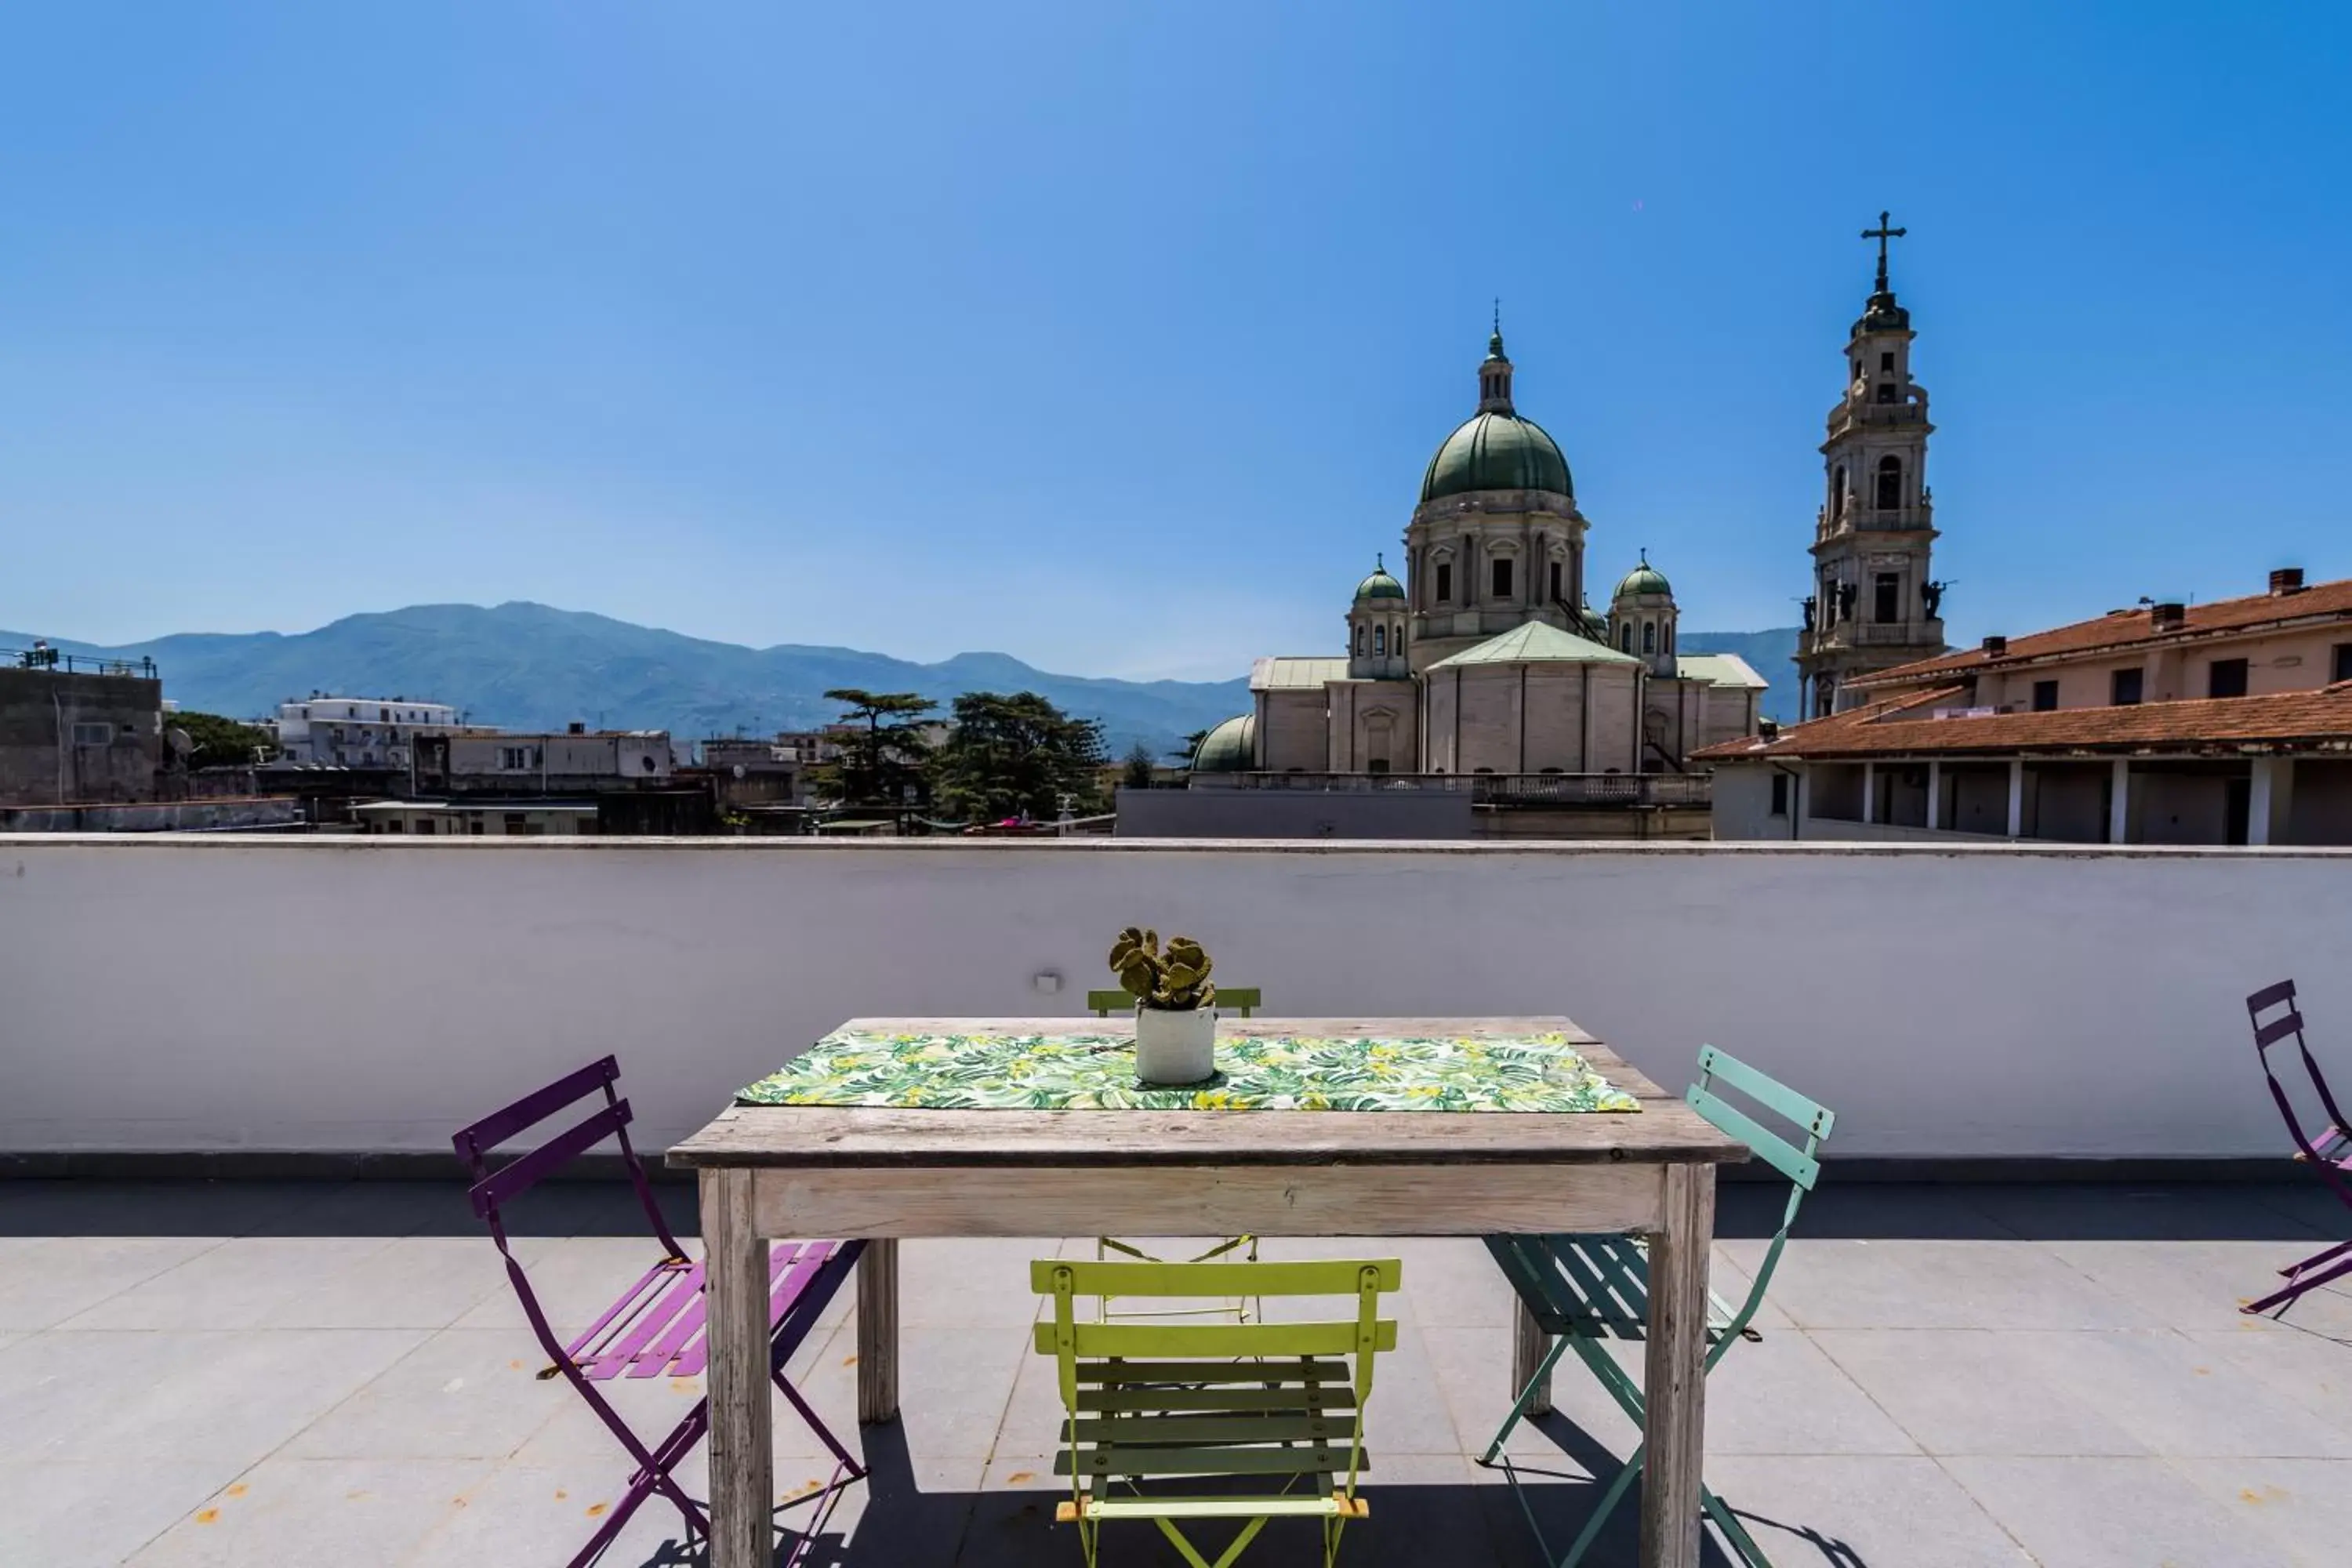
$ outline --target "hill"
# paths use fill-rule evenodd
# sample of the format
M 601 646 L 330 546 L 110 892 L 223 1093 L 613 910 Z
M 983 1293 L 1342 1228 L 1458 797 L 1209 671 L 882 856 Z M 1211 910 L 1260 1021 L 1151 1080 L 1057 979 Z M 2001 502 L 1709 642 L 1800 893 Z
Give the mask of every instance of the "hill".
M 835 687 L 916 691 L 942 702 L 970 690 L 1035 690 L 1074 714 L 1102 720 L 1112 755 L 1140 741 L 1165 755 L 1188 735 L 1251 708 L 1246 682 L 1133 681 L 1047 673 L 1002 653 L 969 652 L 929 665 L 845 647 L 786 645 L 757 649 L 520 601 L 490 607 L 443 604 L 352 616 L 304 634 L 177 634 L 114 647 L 49 639 L 68 653 L 156 659 L 168 696 L 191 709 L 243 718 L 273 712 L 278 702 L 318 690 L 369 696 L 400 696 L 453 703 L 476 722 L 521 729 L 557 729 L 575 720 L 601 727 L 667 729 L 680 739 L 813 727 L 839 716 L 822 692 Z M 1764 710 L 1775 717 L 1793 716 L 1793 628 L 1743 634 L 1683 633 L 1685 652 L 1738 652 L 1770 681 Z M 0 631 L 0 646 L 28 647 L 31 636 Z
M 493 607 L 443 604 L 352 616 L 304 634 L 179 634 L 114 647 L 49 639 L 67 652 L 156 660 L 168 696 L 188 708 L 243 718 L 272 712 L 278 702 L 319 690 L 373 696 L 396 695 L 453 703 L 476 722 L 521 729 L 557 729 L 573 720 L 613 728 L 663 728 L 680 739 L 813 727 L 840 715 L 822 692 L 838 687 L 916 691 L 942 702 L 971 690 L 1035 690 L 1073 713 L 1101 720 L 1114 756 L 1139 740 L 1163 753 L 1178 748 L 1183 736 L 1249 710 L 1246 682 L 1130 681 L 1043 672 L 1005 655 L 975 651 L 928 665 L 847 648 L 786 645 L 761 649 L 696 638 L 591 614 L 516 601 Z M 28 635 L 0 632 L 0 644 L 28 647 Z
M 1797 674 L 1792 663 L 1799 628 L 1786 627 L 1743 633 L 1678 632 L 1676 647 L 1685 653 L 1727 653 L 1741 657 L 1769 683 L 1761 705 L 1762 715 L 1786 724 L 1797 721 Z

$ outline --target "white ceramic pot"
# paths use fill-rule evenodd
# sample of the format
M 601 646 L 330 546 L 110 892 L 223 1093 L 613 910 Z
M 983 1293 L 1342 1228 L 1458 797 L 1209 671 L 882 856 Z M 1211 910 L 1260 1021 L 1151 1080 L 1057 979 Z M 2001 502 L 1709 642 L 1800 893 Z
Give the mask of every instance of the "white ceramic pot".
M 1188 1085 L 1205 1081 L 1214 1075 L 1215 1010 L 1209 1007 L 1178 1011 L 1139 1007 L 1137 1012 L 1136 1055 L 1138 1076 L 1144 1083 L 1160 1085 Z

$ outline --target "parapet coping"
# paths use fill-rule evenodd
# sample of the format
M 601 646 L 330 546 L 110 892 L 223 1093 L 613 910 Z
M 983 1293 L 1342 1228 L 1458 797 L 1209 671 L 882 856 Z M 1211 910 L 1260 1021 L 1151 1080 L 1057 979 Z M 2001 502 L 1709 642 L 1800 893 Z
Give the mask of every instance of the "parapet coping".
M 594 855 L 645 851 L 731 855 L 842 855 L 896 856 L 959 853 L 1003 855 L 1302 855 L 1307 856 L 1528 858 L 1661 857 L 1973 858 L 2177 858 L 2352 860 L 2352 847 L 2093 845 L 2037 841 L 1951 842 L 1914 841 L 1529 839 L 1454 840 L 1071 837 L 1067 838 L 1019 838 L 946 836 L 898 838 L 604 836 L 537 837 L 319 834 L 226 835 L 209 832 L 33 833 L 0 833 L 0 854 L 62 847 L 133 851 L 168 849 L 216 853 L 531 854 Z

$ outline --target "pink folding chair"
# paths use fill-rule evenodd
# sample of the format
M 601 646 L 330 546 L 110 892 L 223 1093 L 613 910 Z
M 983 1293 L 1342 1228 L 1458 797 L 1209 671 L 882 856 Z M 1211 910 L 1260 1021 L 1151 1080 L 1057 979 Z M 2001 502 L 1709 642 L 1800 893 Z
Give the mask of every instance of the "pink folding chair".
M 677 1507 L 689 1542 L 709 1536 L 708 1513 L 674 1479 L 673 1468 L 705 1436 L 709 1424 L 707 1397 L 659 1441 L 648 1446 L 627 1426 L 594 1385 L 619 1377 L 692 1376 L 702 1373 L 706 1360 L 704 1264 L 688 1258 L 667 1226 L 627 1133 L 631 1105 L 616 1093 L 617 1060 L 608 1055 L 455 1133 L 453 1145 L 473 1175 L 471 1205 L 490 1231 L 527 1319 L 551 1362 L 540 1377 L 565 1376 L 637 1465 L 623 1495 L 570 1566 L 583 1568 L 603 1552 L 645 1500 L 657 1492 Z M 509 1245 L 502 1206 L 607 1137 L 613 1138 L 663 1255 L 581 1334 L 561 1343 Z M 826 1498 L 866 1473 L 829 1431 L 784 1374 L 786 1363 L 858 1258 L 862 1242 L 777 1240 L 771 1244 L 771 1361 L 773 1384 L 837 1460 L 835 1471 L 820 1495 Z M 487 1156 L 496 1146 L 602 1090 L 603 1104 L 571 1128 L 493 1170 Z M 793 1562 L 815 1537 L 811 1530 L 802 1534 Z
M 2254 993 L 2246 999 L 2257 1049 L 2270 1089 L 2297 1149 L 2294 1160 L 2308 1164 L 2347 1206 L 2352 1209 L 2352 1132 L 2305 1041 L 2294 983 L 2288 979 Z M 2352 1241 L 2345 1241 L 2279 1271 L 2289 1281 L 2284 1288 L 2241 1309 L 2247 1314 L 2259 1314 L 2287 1305 L 2306 1291 L 2352 1271 Z M 2289 1036 L 2294 1036 L 2305 1073 L 2329 1121 L 2317 1138 L 2309 1137 L 2267 1054 L 2272 1046 Z M 2265 1023 L 2263 1015 L 2279 1006 L 2285 1010 Z

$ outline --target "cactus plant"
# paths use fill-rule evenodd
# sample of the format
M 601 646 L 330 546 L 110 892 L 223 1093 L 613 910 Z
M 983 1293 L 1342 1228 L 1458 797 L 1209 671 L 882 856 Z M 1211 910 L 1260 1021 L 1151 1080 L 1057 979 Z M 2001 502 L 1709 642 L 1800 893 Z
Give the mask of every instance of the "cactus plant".
M 1161 1011 L 1191 1011 L 1213 1005 L 1216 992 L 1209 978 L 1213 961 L 1195 939 L 1172 936 L 1162 950 L 1155 930 L 1130 927 L 1123 931 L 1113 943 L 1108 960 L 1122 988 L 1136 998 L 1140 1007 Z

